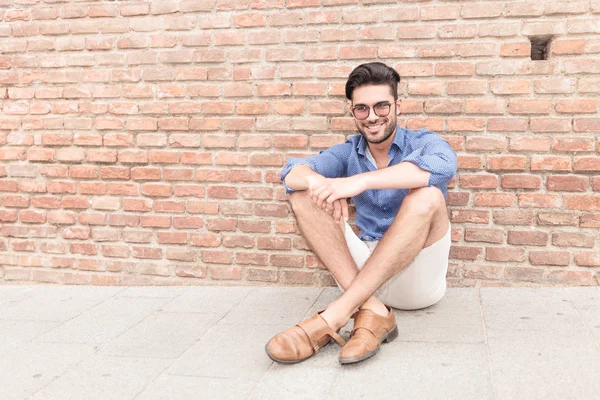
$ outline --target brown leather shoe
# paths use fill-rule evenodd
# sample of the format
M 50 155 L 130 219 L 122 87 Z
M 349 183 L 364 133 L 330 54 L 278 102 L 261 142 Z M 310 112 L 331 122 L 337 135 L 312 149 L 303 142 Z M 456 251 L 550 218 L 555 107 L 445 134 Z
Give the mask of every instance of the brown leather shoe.
M 383 317 L 370 310 L 359 310 L 355 317 L 354 327 L 349 340 L 340 353 L 338 361 L 342 364 L 348 364 L 358 362 L 366 359 L 377 353 L 383 341 L 389 342 L 395 339 L 398 335 L 398 330 L 394 314 L 389 307 L 385 306 L 389 311 L 388 315 Z
M 267 355 L 273 360 L 280 363 L 297 363 L 305 360 L 318 352 L 322 347 L 326 345 L 333 339 L 342 347 L 346 344 L 345 340 L 329 326 L 325 320 L 319 315 L 322 311 L 293 327 L 288 329 L 272 338 L 265 347 Z

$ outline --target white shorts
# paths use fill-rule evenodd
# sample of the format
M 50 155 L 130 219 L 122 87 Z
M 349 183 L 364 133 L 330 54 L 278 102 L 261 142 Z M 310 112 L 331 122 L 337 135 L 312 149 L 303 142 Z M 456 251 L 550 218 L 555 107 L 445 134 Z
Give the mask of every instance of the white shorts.
M 391 307 L 404 310 L 412 310 L 424 308 L 433 305 L 442 299 L 446 291 L 446 277 L 448 266 L 448 260 L 451 243 L 451 227 L 443 238 L 431 245 L 421 250 L 411 263 L 386 282 L 375 292 L 375 296 L 385 304 Z M 359 269 L 361 269 L 376 247 L 379 241 L 365 242 L 359 239 L 346 222 L 345 227 L 345 237 L 349 250 Z

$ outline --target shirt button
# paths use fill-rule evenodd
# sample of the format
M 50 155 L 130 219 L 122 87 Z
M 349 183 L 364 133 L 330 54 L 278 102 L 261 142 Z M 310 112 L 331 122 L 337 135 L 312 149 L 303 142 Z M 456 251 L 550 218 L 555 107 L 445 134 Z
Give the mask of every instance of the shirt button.
M 387 211 L 388 209 L 387 205 L 386 207 L 385 205 L 383 208 L 384 211 Z

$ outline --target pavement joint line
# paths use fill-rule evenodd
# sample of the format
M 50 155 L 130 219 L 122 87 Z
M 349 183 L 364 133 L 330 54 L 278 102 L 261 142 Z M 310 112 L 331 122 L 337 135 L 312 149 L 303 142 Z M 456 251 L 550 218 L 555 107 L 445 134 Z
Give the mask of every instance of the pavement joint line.
M 139 396 L 152 384 L 158 379 L 162 376 L 166 375 L 179 376 L 170 374 L 167 371 L 197 343 L 216 327 L 229 313 L 243 301 L 253 292 L 256 290 L 253 288 L 234 305 L 216 322 L 203 334 L 193 343 L 181 354 L 176 358 L 169 358 L 172 362 L 167 366 L 157 376 L 141 389 L 142 390 L 131 399 L 134 400 Z M 176 296 L 172 298 L 160 307 L 165 306 L 190 290 L 184 290 L 183 292 Z
M 265 378 L 274 365 L 274 361 L 271 361 L 271 363 L 267 369 L 261 377 L 256 383 L 252 390 L 249 394 L 247 398 L 247 399 L 251 399 L 253 395 L 256 391 L 260 384 Z M 316 297 L 313 303 L 309 306 L 304 315 L 304 316 L 303 320 L 307 318 L 308 318 L 308 314 L 309 312 L 315 305 L 319 299 L 323 294 L 325 292 L 325 288 L 322 288 L 320 292 Z
M 38 390 L 31 394 L 28 398 L 32 398 L 36 394 L 40 392 L 62 376 L 74 369 L 94 355 L 101 349 L 101 345 L 96 345 L 90 344 L 88 345 L 94 346 L 94 351 L 88 356 L 83 358 L 78 362 L 65 370 L 59 376 L 54 376 L 52 380 Z M 36 339 L 40 337 L 50 333 L 55 330 L 59 328 L 68 322 L 76 318 L 86 312 L 98 306 L 108 300 L 114 297 L 117 294 L 127 289 L 123 288 L 122 290 L 118 291 L 111 296 L 109 296 L 97 303 L 92 305 L 81 312 L 75 315 L 71 318 L 67 320 L 63 321 L 55 327 L 46 332 L 28 342 L 31 343 Z M 83 344 L 81 343 L 66 343 L 69 344 Z M 57 343 L 56 341 L 51 343 Z
M 493 368 L 491 360 L 491 353 L 489 347 L 488 337 L 487 332 L 485 321 L 485 314 L 481 296 L 481 289 L 477 287 L 477 292 L 479 303 L 481 317 L 481 321 L 483 329 L 484 339 L 488 364 L 490 375 L 491 386 L 492 392 L 492 399 L 495 400 L 497 399 L 496 387 L 496 383 L 495 381 Z
M 580 312 L 576 305 L 572 302 L 572 300 L 571 295 L 564 289 L 566 288 L 562 288 L 563 293 L 564 292 L 568 299 L 570 304 L 572 305 L 580 320 L 584 325 L 585 326 L 588 333 L 596 343 L 596 344 L 599 350 L 600 348 L 600 341 L 593 333 L 583 317 L 582 317 Z

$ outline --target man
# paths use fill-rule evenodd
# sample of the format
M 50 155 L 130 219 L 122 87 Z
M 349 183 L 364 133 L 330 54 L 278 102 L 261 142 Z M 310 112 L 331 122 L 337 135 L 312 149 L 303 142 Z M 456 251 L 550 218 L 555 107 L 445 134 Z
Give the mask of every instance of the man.
M 302 159 L 291 158 L 281 175 L 301 232 L 313 250 L 333 276 L 343 291 L 342 295 L 321 312 L 272 338 L 266 345 L 266 352 L 273 360 L 283 363 L 295 363 L 307 359 L 333 339 L 343 347 L 338 357 L 341 364 L 363 361 L 377 352 L 382 342 L 394 340 L 398 334 L 394 313 L 390 307 L 407 310 L 427 307 L 439 301 L 445 293 L 450 241 L 450 227 L 445 203 L 447 183 L 456 172 L 457 160 L 455 152 L 440 136 L 427 130 L 411 131 L 397 126 L 397 117 L 401 103 L 396 91 L 400 77 L 396 71 L 380 62 L 362 64 L 352 71 L 346 84 L 346 95 L 359 134 L 316 155 Z M 347 223 L 348 213 L 347 198 L 352 198 L 356 207 L 356 224 L 360 229 L 360 236 L 356 236 Z M 338 333 L 354 314 L 354 328 L 347 344 Z

